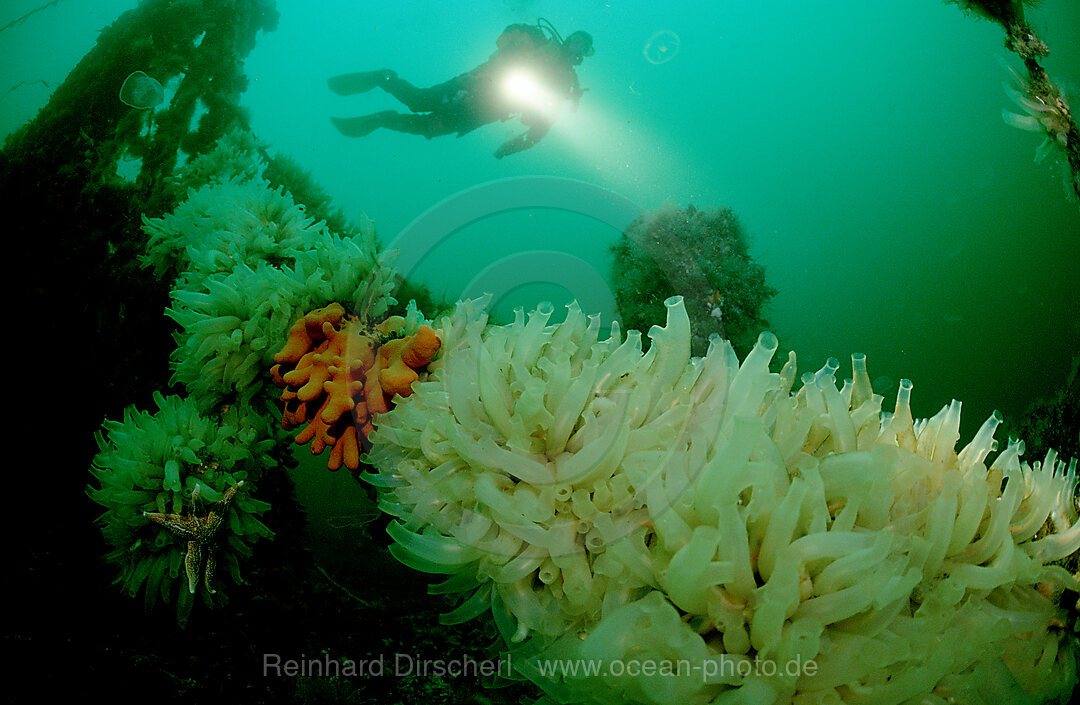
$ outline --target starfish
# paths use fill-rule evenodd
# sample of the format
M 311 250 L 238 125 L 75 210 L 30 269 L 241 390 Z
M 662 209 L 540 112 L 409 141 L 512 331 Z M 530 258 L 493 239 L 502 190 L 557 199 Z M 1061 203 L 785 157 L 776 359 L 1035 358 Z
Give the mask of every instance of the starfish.
M 191 511 L 186 514 L 169 514 L 157 512 L 143 512 L 146 518 L 164 527 L 179 538 L 187 541 L 187 550 L 185 558 L 185 569 L 190 593 L 194 594 L 198 585 L 200 572 L 204 572 L 204 583 L 208 593 L 215 593 L 212 583 L 215 568 L 214 539 L 227 511 L 229 505 L 244 482 L 240 481 L 237 485 L 228 488 L 224 493 L 221 500 L 209 505 L 204 515 L 195 515 L 195 508 L 201 485 L 196 484 L 192 494 Z M 203 571 L 203 557 L 206 553 L 205 571 Z

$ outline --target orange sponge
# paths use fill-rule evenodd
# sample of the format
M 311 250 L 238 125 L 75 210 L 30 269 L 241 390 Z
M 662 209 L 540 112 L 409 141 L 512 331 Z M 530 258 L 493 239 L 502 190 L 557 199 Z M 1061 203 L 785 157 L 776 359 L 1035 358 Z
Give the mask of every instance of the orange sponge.
M 283 388 L 280 399 L 284 403 L 282 427 L 289 430 L 305 425 L 295 438 L 297 443 L 309 444 L 313 454 L 321 454 L 326 447 L 331 448 L 327 466 L 334 471 L 344 465 L 354 470 L 359 468 L 362 446 L 372 429 L 374 416 L 388 410 L 393 395 L 409 396 L 413 382 L 419 379 L 419 371 L 431 361 L 442 343 L 434 330 L 423 324 L 415 335 L 382 342 L 386 337 L 401 332 L 405 320 L 395 316 L 371 327 L 346 314 L 341 304 L 333 303 L 309 313 L 291 327 L 287 341 L 275 356 L 271 374 L 276 385 Z

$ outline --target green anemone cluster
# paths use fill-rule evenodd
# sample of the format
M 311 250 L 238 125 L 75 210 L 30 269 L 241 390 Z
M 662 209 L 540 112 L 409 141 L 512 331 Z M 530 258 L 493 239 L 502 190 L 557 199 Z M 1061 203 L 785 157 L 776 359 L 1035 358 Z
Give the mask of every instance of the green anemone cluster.
M 213 183 L 243 182 L 255 179 L 264 174 L 268 163 L 263 157 L 265 147 L 259 143 L 253 132 L 236 126 L 224 134 L 213 143 L 213 148 L 186 161 L 178 170 L 178 176 L 173 179 L 178 203 L 183 200 L 191 191 Z
M 162 218 L 142 218 L 148 244 L 141 265 L 173 283 L 166 315 L 177 324 L 170 368 L 182 395 L 156 395 L 158 410 L 152 413 L 128 407 L 122 421 L 106 421 L 94 465 L 90 496 L 107 510 L 100 520 L 125 590 L 133 595 L 145 587 L 148 608 L 160 596 L 170 601 L 176 595 L 180 621 L 188 618 L 196 592 L 210 601 L 216 583 L 211 556 L 239 583 L 239 566 L 258 538 L 272 535 L 257 517 L 270 505 L 255 498 L 260 475 L 275 465 L 268 452 L 281 437 L 280 422 L 271 403 L 269 369 L 291 326 L 306 313 L 335 301 L 368 316 L 380 316 L 392 302 L 393 272 L 377 249 L 373 227 L 366 220 L 352 234 L 340 235 L 308 215 L 284 187 L 273 188 L 261 175 L 266 166 L 251 135 L 235 131 L 222 138 L 214 149 L 190 163 L 179 183 L 188 185 L 187 198 Z
M 777 292 L 766 283 L 764 268 L 750 258 L 747 238 L 735 213 L 729 208 L 703 210 L 690 206 L 678 208 L 669 204 L 642 216 L 629 226 L 613 248 L 612 282 L 622 321 L 626 328 L 647 331 L 652 325 L 662 323 L 666 317 L 664 301 L 674 294 L 683 295 L 692 326 L 692 348 L 695 355 L 705 355 L 710 334 L 716 333 L 729 340 L 740 356 L 750 351 L 760 331 L 769 328 L 762 309 Z
M 200 561 L 200 586 L 213 586 L 226 573 L 236 583 L 242 582 L 239 565 L 259 538 L 270 538 L 272 533 L 259 518 L 270 506 L 255 497 L 259 476 L 271 463 L 268 453 L 274 442 L 264 421 L 235 408 L 218 415 L 202 414 L 193 399 L 155 394 L 155 413 L 128 408 L 121 421 L 106 421 L 98 438 L 99 452 L 90 471 L 100 486 L 89 489 L 90 498 L 107 509 L 100 521 L 106 541 L 112 549 L 105 558 L 119 567 L 118 581 L 131 597 L 143 589 L 148 610 L 159 600 L 176 603 L 179 620 L 185 622 L 194 604 L 194 594 L 184 568 L 188 545 L 146 517 L 147 512 L 184 517 L 204 514 L 208 505 L 220 500 L 231 487 L 240 487 L 213 540 L 202 548 L 203 558 L 218 569 L 209 573 Z M 209 600 L 209 589 L 197 591 Z
M 142 262 L 159 276 L 173 276 L 175 282 L 167 315 L 179 325 L 176 350 L 172 357 L 173 383 L 183 384 L 205 409 L 238 402 L 248 403 L 267 387 L 265 371 L 297 317 L 334 301 L 370 316 L 379 316 L 392 302 L 393 272 L 378 252 L 373 225 L 364 218 L 355 234 L 340 235 L 307 215 L 306 210 L 282 186 L 274 190 L 261 175 L 265 165 L 254 150 L 232 135 L 215 151 L 227 177 L 208 179 L 172 212 L 160 218 L 143 218 L 149 244 Z M 246 153 L 256 166 L 245 166 L 240 156 Z M 195 163 L 195 172 L 202 173 L 207 167 Z

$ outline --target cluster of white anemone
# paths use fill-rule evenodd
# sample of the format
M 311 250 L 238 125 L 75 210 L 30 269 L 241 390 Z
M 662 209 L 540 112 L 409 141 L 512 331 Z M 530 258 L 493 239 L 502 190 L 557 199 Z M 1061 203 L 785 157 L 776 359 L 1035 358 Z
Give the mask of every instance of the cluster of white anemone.
M 444 350 L 430 377 L 380 420 L 371 456 L 384 510 L 397 518 L 389 529 L 398 559 L 425 572 L 450 575 L 432 591 L 464 594 L 460 605 L 443 618 L 452 624 L 491 610 L 515 655 L 514 665 L 559 701 L 674 703 L 927 703 L 1003 701 L 1021 692 L 1034 702 L 1064 697 L 1077 682 L 1076 649 L 1062 631 L 1068 617 L 1057 601 L 1063 589 L 1080 589 L 1080 580 L 1061 565 L 1080 548 L 1075 461 L 1068 468 L 1052 454 L 1030 465 L 1020 460 L 1023 445 L 1013 441 L 987 465 L 1000 417 L 995 413 L 958 454 L 960 403 L 954 401 L 931 419 L 913 421 L 909 405 L 911 383 L 902 381 L 892 413 L 882 411 L 861 355 L 852 356 L 852 378 L 838 386 L 836 360 L 803 377 L 796 393 L 794 353 L 777 373 L 769 372 L 777 338 L 765 332 L 741 365 L 728 344 L 715 336 L 705 357 L 691 359 L 689 322 L 680 297 L 671 298 L 666 327 L 653 326 L 646 353 L 636 330 L 599 339 L 600 321 L 569 305 L 564 322 L 552 325 L 547 304 L 507 326 L 487 326 L 480 301 L 465 302 L 438 323 Z M 602 663 L 600 675 L 571 674 L 570 663 Z

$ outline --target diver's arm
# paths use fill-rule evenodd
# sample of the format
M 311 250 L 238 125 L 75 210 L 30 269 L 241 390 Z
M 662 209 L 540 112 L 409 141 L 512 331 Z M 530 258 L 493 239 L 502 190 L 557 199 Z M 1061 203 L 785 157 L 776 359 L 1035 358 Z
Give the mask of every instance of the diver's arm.
M 543 138 L 547 134 L 554 122 L 558 110 L 551 114 L 543 114 L 536 112 L 527 112 L 521 116 L 522 123 L 528 128 L 526 132 L 504 143 L 495 151 L 494 156 L 498 159 L 530 148 Z
M 545 122 L 534 125 L 528 130 L 520 135 L 503 143 L 494 153 L 495 159 L 500 159 L 506 156 L 528 149 L 534 145 L 547 133 L 550 128 L 550 123 Z
M 571 70 L 571 81 L 567 96 L 571 105 L 572 112 L 576 112 L 579 106 L 581 97 L 586 89 L 581 88 L 577 75 Z

